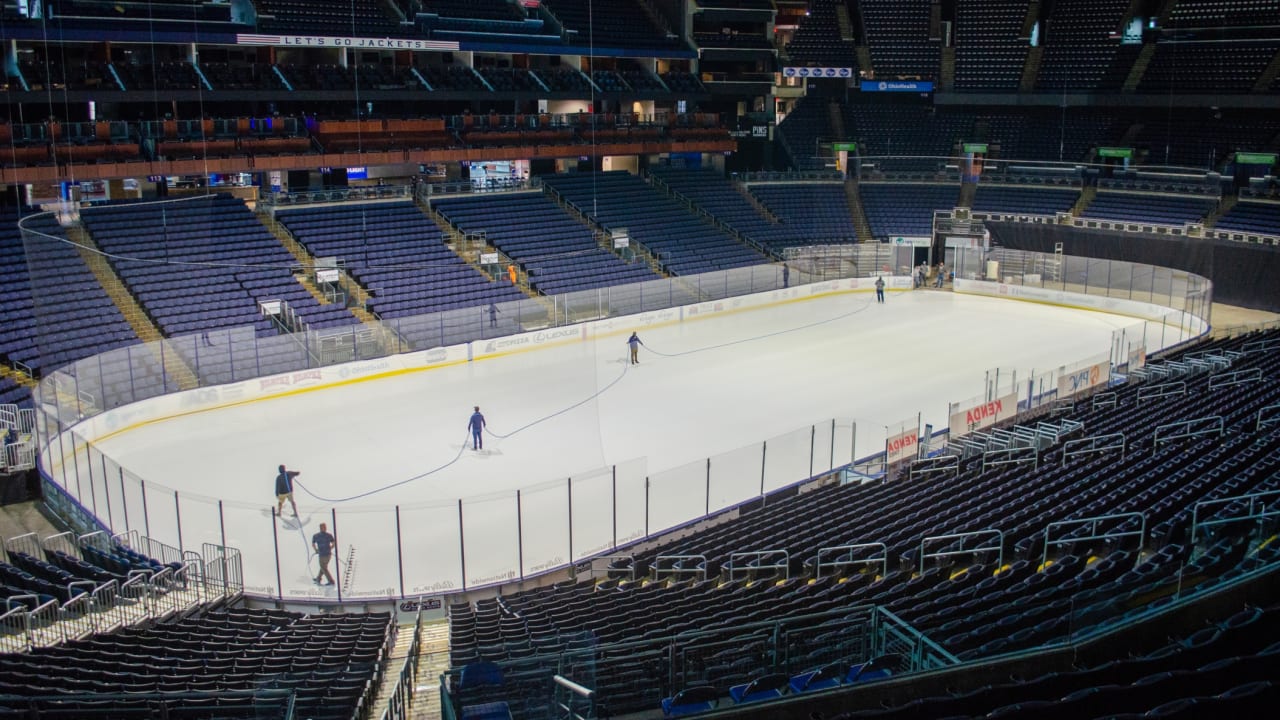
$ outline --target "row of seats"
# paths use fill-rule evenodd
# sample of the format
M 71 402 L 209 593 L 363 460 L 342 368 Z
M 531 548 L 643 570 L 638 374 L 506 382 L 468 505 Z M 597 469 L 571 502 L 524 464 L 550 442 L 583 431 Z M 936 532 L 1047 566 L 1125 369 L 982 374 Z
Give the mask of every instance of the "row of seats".
M 258 706 L 268 701 L 252 696 L 255 690 L 293 690 L 293 714 L 318 720 L 347 720 L 367 710 L 390 659 L 394 627 L 390 613 L 318 615 L 232 608 L 76 640 L 55 647 L 37 648 L 24 655 L 5 655 L 0 680 L 0 717 L 27 717 L 27 707 L 36 711 L 38 717 L 105 717 L 258 718 Z M 239 699 L 218 702 L 218 695 L 233 695 Z
M 692 214 L 687 207 L 658 193 L 640 178 L 623 171 L 601 173 L 544 177 L 544 185 L 606 229 L 626 227 L 632 240 L 651 252 L 669 273 L 681 275 L 743 267 L 764 262 L 765 257 L 704 220 Z
M 451 225 L 466 233 L 484 233 L 488 242 L 516 262 L 528 276 L 532 288 L 546 295 L 660 279 L 643 263 L 628 263 L 599 245 L 590 229 L 574 219 L 550 198 L 542 193 L 524 193 L 514 195 L 453 198 L 435 202 L 433 206 Z
M 368 308 L 387 318 L 398 318 L 438 311 L 522 299 L 524 294 L 509 283 L 488 278 L 468 266 L 459 256 L 446 246 L 441 231 L 408 200 L 386 203 L 361 203 L 330 207 L 298 209 L 277 213 L 278 220 L 314 257 L 336 257 L 342 260 L 348 273 L 373 295 Z

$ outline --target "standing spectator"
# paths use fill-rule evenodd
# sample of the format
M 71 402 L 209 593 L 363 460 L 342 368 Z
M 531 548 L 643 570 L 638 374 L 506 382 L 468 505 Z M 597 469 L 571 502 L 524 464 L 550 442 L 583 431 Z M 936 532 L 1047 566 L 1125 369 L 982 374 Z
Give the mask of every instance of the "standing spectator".
M 876 298 L 878 303 L 884 303 L 884 292 L 885 284 L 883 277 L 879 277 L 875 283 Z
M 783 287 L 784 289 L 789 287 L 789 278 L 790 276 L 789 265 L 784 263 L 782 269 L 782 273 Z
M 501 311 L 497 308 L 495 303 L 491 302 L 489 305 L 487 310 L 489 315 L 490 327 L 493 328 L 497 327 L 497 314 Z
M 337 539 L 327 531 L 326 523 L 320 523 L 318 532 L 313 535 L 312 542 L 313 548 L 316 552 L 319 565 L 319 571 L 314 583 L 319 584 L 335 585 L 335 581 L 329 570 L 329 564 L 331 560 L 333 548 Z M 327 579 L 328 583 L 321 583 L 322 578 Z
M 276 478 L 275 483 L 275 487 L 278 503 L 276 510 L 277 517 L 282 514 L 283 505 L 286 499 L 291 504 L 295 519 L 299 516 L 293 496 L 293 478 L 297 477 L 301 473 L 298 471 L 288 471 L 283 463 L 278 469 L 279 473 Z
M 468 428 L 471 432 L 473 443 L 473 450 L 479 450 L 483 449 L 483 444 L 482 433 L 486 425 L 485 419 L 481 412 L 479 407 L 475 406 L 474 411 L 468 422 Z
M 943 288 L 945 277 L 945 267 L 943 263 L 939 263 L 937 267 L 937 276 L 935 282 L 935 288 Z
M 638 348 L 642 345 L 642 341 L 639 338 L 637 333 L 633 331 L 627 342 L 630 348 L 630 358 L 631 364 L 638 364 Z
M 507 268 L 507 274 L 510 281 L 513 285 L 518 283 L 518 276 L 516 268 L 514 264 L 509 264 Z

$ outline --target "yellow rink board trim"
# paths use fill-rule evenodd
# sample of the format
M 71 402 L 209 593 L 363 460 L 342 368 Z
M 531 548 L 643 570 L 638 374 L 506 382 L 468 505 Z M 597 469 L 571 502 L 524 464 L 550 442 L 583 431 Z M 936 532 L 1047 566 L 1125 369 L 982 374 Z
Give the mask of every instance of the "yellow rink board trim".
M 373 374 L 287 390 L 257 397 L 243 399 L 175 413 L 130 424 L 88 441 L 92 443 L 101 443 L 137 429 L 175 419 L 267 401 L 292 397 L 308 393 L 378 380 L 511 356 L 584 342 L 580 334 L 572 337 L 535 346 L 518 348 L 486 354 L 481 357 L 455 360 L 418 367 L 393 369 Z M 687 317 L 682 314 L 673 320 L 643 325 L 643 329 L 655 329 L 683 323 L 799 303 L 839 295 L 874 292 L 872 289 L 854 289 L 850 288 L 825 291 L 804 296 L 778 300 Z M 620 329 L 594 333 L 596 338 L 601 338 L 629 334 L 632 329 Z M 904 288 L 895 292 L 903 292 L 908 289 Z

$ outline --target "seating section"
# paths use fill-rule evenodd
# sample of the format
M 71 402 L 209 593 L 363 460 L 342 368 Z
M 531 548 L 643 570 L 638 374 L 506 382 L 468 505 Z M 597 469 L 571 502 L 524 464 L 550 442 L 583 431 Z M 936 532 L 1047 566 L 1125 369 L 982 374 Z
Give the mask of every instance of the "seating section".
M 1168 14 L 1166 26 L 1179 29 L 1237 27 L 1247 27 L 1257 25 L 1273 17 L 1279 9 L 1274 0 L 1176 0 Z
M 1260 233 L 1272 235 L 1280 235 L 1280 203 L 1240 202 L 1235 205 L 1216 222 L 1215 227 L 1224 230 L 1234 230 L 1252 233 Z
M 794 239 L 801 244 L 825 244 L 857 241 L 854 222 L 847 203 L 844 183 L 757 183 L 750 187 L 751 194 L 787 227 Z
M 971 209 L 977 212 L 991 212 L 1025 214 L 1054 215 L 1060 212 L 1068 212 L 1079 197 L 1079 191 L 1075 189 L 1043 188 L 1016 186 L 988 183 L 980 183 L 976 190 Z
M 372 296 L 368 307 L 384 318 L 399 318 L 525 298 L 522 292 L 508 283 L 488 278 L 469 266 L 445 245 L 440 229 L 409 201 L 397 201 L 290 210 L 278 213 L 277 218 L 314 257 L 335 257 L 344 261 L 347 270 Z
M 891 105 L 875 103 L 860 103 L 843 106 L 846 135 L 858 139 L 861 157 L 872 156 L 879 167 L 890 170 L 936 172 L 958 151 L 958 142 L 974 140 L 974 115 L 969 111 L 959 110 L 943 112 L 926 105 Z M 884 158 L 891 155 L 908 157 Z
M 612 580 L 564 583 L 449 607 L 451 660 L 455 668 L 488 661 L 536 677 L 537 655 L 594 648 L 597 696 L 617 714 L 658 707 L 655 684 L 637 682 L 669 667 L 656 658 L 615 653 L 612 643 L 647 642 L 663 648 L 682 632 L 745 629 L 747 624 L 871 604 L 884 607 L 964 660 L 1031 648 L 1140 617 L 1167 603 L 1177 588 L 1207 588 L 1280 560 L 1280 551 L 1249 528 L 1223 529 L 1192 554 L 1190 528 L 1201 502 L 1280 489 L 1280 428 L 1255 426 L 1258 410 L 1280 400 L 1280 386 L 1211 387 L 1210 372 L 1184 376 L 1187 394 L 1140 399 L 1143 381 L 1116 388 L 1116 407 L 1079 403 L 1062 418 L 1094 436 L 1212 414 L 1223 418 L 1226 433 L 1156 444 L 1149 433 L 1131 432 L 1128 451 L 1073 460 L 1064 455 L 1063 437 L 1043 451 L 1037 468 L 984 467 L 980 452 L 963 459 L 958 473 L 927 482 L 833 483 L 769 499 L 766 511 L 749 507 L 706 529 L 674 533 L 626 560 Z M 788 645 L 788 661 L 771 654 L 766 637 L 748 634 L 672 678 L 676 688 L 709 684 L 723 698 L 732 687 L 786 668 L 785 661 L 821 668 L 832 661 L 838 633 Z M 1184 648 L 1215 648 L 1172 661 L 1176 647 L 1147 654 L 1171 664 L 1154 671 L 1198 667 L 1208 660 L 1261 651 L 1275 640 L 1276 611 L 1247 613 L 1179 643 Z M 1004 533 L 1003 565 L 988 551 L 920 563 L 921 538 L 990 528 Z M 1117 532 L 1145 530 L 1146 543 L 1096 539 L 1085 527 L 1064 536 L 1064 545 L 1045 548 L 1045 526 L 1067 518 L 1088 518 L 1142 512 L 1146 522 L 1118 522 Z M 734 553 L 765 547 L 806 563 L 793 562 L 788 580 L 778 570 L 760 568 L 752 582 L 726 582 L 722 574 Z M 859 563 L 852 551 L 819 579 L 808 562 L 825 546 L 874 542 L 886 544 L 887 570 Z M 695 557 L 707 580 L 628 580 L 632 571 L 648 579 L 660 556 Z M 1280 356 L 1258 350 L 1235 357 L 1231 370 L 1257 369 L 1265 376 L 1280 368 Z M 1198 346 L 1192 351 L 1224 357 L 1254 340 L 1280 337 L 1275 331 Z M 513 673 L 486 698 L 517 704 L 522 683 Z M 1147 675 L 1135 664 L 1134 673 L 1107 682 L 1132 682 Z M 1222 504 L 1208 514 L 1216 519 L 1238 511 Z M 1161 697 L 1177 686 L 1198 694 L 1193 684 L 1167 683 Z M 987 699 L 1001 705 L 1014 701 L 994 692 Z M 956 713 L 919 713 L 900 717 L 952 716 Z M 1234 687 L 1233 683 L 1215 687 L 1209 695 Z M 1118 648 L 1122 665 L 1131 648 Z M 960 551 L 958 542 L 939 549 Z
M 765 262 L 767 258 L 690 212 L 683 204 L 660 194 L 639 178 L 624 171 L 604 173 L 555 176 L 544 178 L 544 185 L 605 228 L 626 228 L 632 238 L 656 257 L 668 273 L 682 275 L 741 267 Z
M 930 38 L 929 26 L 932 0 L 861 0 L 859 4 L 867 43 L 869 48 L 876 79 L 914 78 L 934 81 L 939 76 L 940 50 L 939 40 Z
M 1030 4 L 1029 0 L 960 0 L 956 6 L 955 45 L 955 86 L 957 90 L 1017 91 L 1029 48 L 1029 38 L 1022 34 Z
M 394 636 L 390 613 L 304 615 L 285 611 L 232 609 L 205 612 L 200 616 L 129 628 L 5 657 L 0 675 L 0 695 L 21 697 L 40 711 L 38 717 L 109 717 L 127 720 L 154 718 L 243 718 L 276 717 L 253 692 L 265 690 L 293 690 L 293 716 L 336 720 L 366 713 L 388 664 Z M 76 695 L 74 700 L 53 701 L 70 693 Z M 3 717 L 18 717 L 4 710 Z
M 1193 196 L 1181 197 L 1169 195 L 1156 195 L 1100 191 L 1082 214 L 1086 217 L 1139 223 L 1157 223 L 1178 225 L 1201 221 L 1217 204 L 1217 199 Z
M 400 33 L 400 22 L 377 0 L 352 0 L 336 3 L 316 2 L 308 0 L 254 0 L 258 15 L 258 30 L 341 36 L 360 35 L 378 37 L 394 37 Z
M 822 170 L 825 166 L 824 161 L 816 155 L 819 138 L 835 138 L 836 133 L 831 124 L 828 98 L 811 94 L 800 99 L 777 127 L 777 133 L 791 160 L 793 166 L 799 170 Z
M 872 236 L 879 240 L 899 236 L 912 236 L 919 237 L 932 236 L 934 210 L 953 209 L 959 199 L 959 185 L 947 185 L 888 183 L 864 183 L 859 184 L 859 192 Z
M 1251 41 L 1159 42 L 1137 90 L 1146 93 L 1248 93 L 1280 48 L 1280 41 Z
M 104 291 L 75 248 L 65 242 L 65 236 L 56 219 L 49 217 L 28 221 L 30 228 L 53 239 L 33 240 L 25 247 L 17 225 L 18 214 L 11 210 L 0 214 L 0 357 L 10 364 L 22 363 L 37 373 L 47 372 L 83 358 L 138 342 L 138 338 Z M 31 283 L 35 272 L 35 288 Z
M 1038 75 L 1037 89 L 1043 91 L 1087 91 L 1101 88 L 1120 47 L 1121 23 L 1131 4 L 1129 0 L 1059 0 L 1052 5 L 1045 25 L 1044 52 Z
M 164 564 L 118 543 L 100 548 L 94 547 L 54 549 L 40 546 L 33 538 L 30 542 L 7 544 L 4 561 L 0 563 L 0 597 L 10 606 L 21 604 L 29 610 L 51 601 L 64 605 L 89 593 L 94 593 L 108 585 L 115 596 L 136 600 L 139 596 L 127 582 L 139 575 L 145 578 L 161 577 L 160 573 L 182 570 L 181 563 Z M 164 590 L 174 587 L 175 579 L 170 572 L 167 580 L 152 588 Z
M 1255 116 L 1243 115 L 1225 110 L 1213 113 L 1155 113 L 1141 118 L 1139 131 L 1133 136 L 1132 146 L 1147 150 L 1145 165 L 1178 166 L 1206 171 L 1217 166 L 1237 151 L 1275 152 L 1280 149 L 1280 143 L 1275 139 L 1280 131 L 1280 117 L 1273 113 Z
M 484 231 L 486 241 L 514 260 L 528 276 L 531 287 L 540 292 L 549 295 L 659 279 L 643 262 L 628 263 L 598 244 L 590 229 L 574 219 L 550 198 L 540 192 L 491 196 L 477 196 L 436 201 L 432 206 L 455 227 L 466 233 Z
M 590 34 L 596 46 L 682 50 L 688 49 L 677 35 L 667 33 L 655 25 L 649 14 L 642 10 L 638 3 L 629 0 L 611 3 L 607 12 L 593 12 L 593 0 L 546 0 L 542 3 L 570 34 L 568 43 L 585 47 Z
M 857 69 L 856 51 L 853 43 L 842 39 L 837 19 L 837 6 L 842 4 L 841 0 L 813 0 L 809 5 L 807 14 L 801 17 L 791 41 L 786 47 L 793 64 L 832 67 L 849 67 Z M 856 14 L 850 14 L 851 21 L 856 18 Z
M 251 325 L 259 336 L 277 334 L 280 330 L 260 311 L 261 302 L 282 300 L 313 329 L 354 323 L 357 319 L 341 306 L 320 304 L 293 277 L 294 258 L 239 199 L 223 194 L 173 202 L 120 203 L 83 210 L 81 216 L 85 227 L 101 249 L 111 255 L 113 269 L 167 337 Z
M 664 184 L 742 235 L 771 249 L 780 250 L 786 247 L 807 243 L 779 218 L 769 219 L 744 195 L 744 191 L 715 171 L 661 167 L 650 168 L 650 174 Z
M 1206 622 L 1204 628 L 1149 652 L 1081 668 L 994 683 L 969 692 L 924 697 L 879 711 L 867 712 L 852 711 L 834 716 L 834 720 L 851 720 L 870 717 L 894 720 L 923 717 L 999 717 L 1003 718 L 1060 717 L 1065 718 L 1095 715 L 1104 705 L 1109 716 L 1172 718 L 1250 716 L 1267 713 L 1280 696 L 1280 688 L 1267 666 L 1280 660 L 1280 644 L 1274 641 L 1280 630 L 1280 605 L 1263 608 L 1244 607 L 1224 618 Z

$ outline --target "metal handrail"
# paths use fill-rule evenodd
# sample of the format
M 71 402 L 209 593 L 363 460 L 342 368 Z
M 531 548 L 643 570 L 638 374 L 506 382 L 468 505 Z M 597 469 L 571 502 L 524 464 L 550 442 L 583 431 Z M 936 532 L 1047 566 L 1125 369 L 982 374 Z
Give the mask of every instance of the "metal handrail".
M 652 571 L 654 579 L 659 580 L 663 579 L 663 575 L 670 575 L 680 578 L 689 575 L 700 575 L 700 580 L 706 580 L 708 575 L 707 567 L 707 559 L 705 555 L 696 554 L 692 555 L 659 555 L 655 559 Z M 696 560 L 701 560 L 699 567 L 688 568 L 682 567 L 663 567 L 663 562 L 682 563 L 687 560 Z
M 755 580 L 755 573 L 764 571 L 781 569 L 785 578 L 790 579 L 790 557 L 788 552 L 784 550 L 768 550 L 764 551 L 755 551 L 735 552 L 730 554 L 728 562 L 721 570 L 727 570 L 730 582 L 736 580 L 740 573 L 747 573 L 749 579 Z M 734 561 L 740 558 L 755 558 L 754 562 L 742 567 L 738 566 Z M 773 564 L 762 564 L 769 558 L 774 558 Z M 777 558 L 781 558 L 781 562 L 777 562 Z
M 814 566 L 814 579 L 821 579 L 823 568 L 838 568 L 844 565 L 857 564 L 869 565 L 877 562 L 881 565 L 880 576 L 886 575 L 888 571 L 888 560 L 887 547 L 883 542 L 865 543 L 819 548 L 815 557 Z M 879 556 L 857 560 L 853 559 L 853 553 L 857 550 L 879 548 Z M 849 559 L 842 559 L 823 561 L 824 554 L 831 554 L 837 552 L 846 553 Z
M 989 529 L 963 533 L 959 533 L 926 537 L 922 538 L 919 548 L 920 552 L 920 573 L 925 573 L 925 561 L 930 558 L 939 558 L 960 555 L 971 555 L 983 552 L 997 551 L 997 566 L 1003 566 L 1004 533 L 997 529 Z M 959 540 L 962 548 L 958 550 L 927 552 L 925 548 L 930 542 L 942 542 Z M 994 546 L 988 546 L 964 549 L 965 539 L 979 537 L 995 538 L 997 542 Z
M 1128 512 L 1052 522 L 1047 525 L 1044 531 L 1044 546 L 1042 556 L 1042 566 L 1048 563 L 1049 547 L 1078 542 L 1137 536 L 1140 544 L 1146 536 L 1146 516 L 1139 512 Z M 1130 520 L 1137 517 L 1140 527 L 1135 531 L 1118 530 L 1104 532 L 1097 529 L 1101 522 L 1116 520 Z M 1060 538 L 1053 538 L 1054 529 L 1086 527 L 1090 528 L 1088 535 L 1082 537 Z

